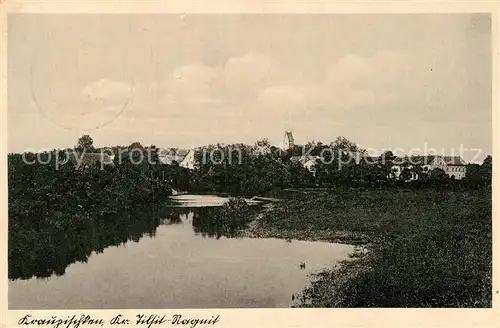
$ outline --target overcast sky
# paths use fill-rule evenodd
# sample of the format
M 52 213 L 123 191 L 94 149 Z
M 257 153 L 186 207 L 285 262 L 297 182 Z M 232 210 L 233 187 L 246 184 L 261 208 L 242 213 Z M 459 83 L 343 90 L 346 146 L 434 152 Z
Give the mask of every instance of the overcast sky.
M 285 130 L 291 130 L 299 144 L 314 140 L 329 142 L 342 135 L 356 142 L 363 148 L 379 149 L 428 147 L 449 152 L 460 147 L 479 148 L 490 154 L 492 148 L 490 19 L 488 15 L 230 15 L 19 15 L 9 17 L 8 60 L 8 105 L 9 151 L 73 146 L 80 135 L 89 132 L 97 145 L 127 145 L 135 141 L 165 147 L 191 147 L 211 143 L 253 142 L 265 137 L 275 144 L 281 143 Z

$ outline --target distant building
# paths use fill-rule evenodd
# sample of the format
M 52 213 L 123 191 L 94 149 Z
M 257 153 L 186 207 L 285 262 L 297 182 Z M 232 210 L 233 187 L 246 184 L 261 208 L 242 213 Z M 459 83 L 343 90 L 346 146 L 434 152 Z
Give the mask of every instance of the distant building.
M 271 154 L 272 152 L 270 143 L 266 140 L 262 141 L 258 141 L 252 149 L 252 154 L 257 155 L 264 155 Z
M 293 138 L 292 132 L 285 131 L 284 139 L 282 145 L 283 150 L 293 149 L 295 145 L 294 140 L 294 136 Z
M 289 158 L 292 163 L 299 163 L 310 172 L 314 175 L 316 174 L 316 164 L 319 162 L 317 161 L 323 159 L 319 156 L 293 156 Z
M 192 149 L 187 152 L 187 153 L 179 164 L 182 167 L 192 170 L 194 169 L 196 164 L 195 161 L 195 151 Z
M 195 165 L 195 152 L 193 149 L 189 150 L 183 149 L 161 149 L 158 153 L 158 158 L 162 164 L 172 165 L 176 162 L 179 166 L 184 167 L 190 169 L 194 169 Z
M 392 160 L 391 172 L 388 176 L 393 179 L 399 180 L 404 169 L 406 168 L 410 170 L 410 178 L 405 181 L 411 181 L 418 180 L 419 178 L 418 174 L 411 169 L 413 169 L 413 165 L 411 164 L 420 165 L 419 163 L 413 162 L 407 163 L 407 158 L 397 157 Z M 430 171 L 424 165 L 423 170 L 425 172 Z
M 450 177 L 454 176 L 457 180 L 465 178 L 467 169 L 467 163 L 459 156 L 444 156 L 444 160 L 446 169 L 445 171 Z
M 399 178 L 402 171 L 405 166 L 411 169 L 414 165 L 418 165 L 422 167 L 424 173 L 427 173 L 435 169 L 442 169 L 449 177 L 453 177 L 458 180 L 465 178 L 467 166 L 466 162 L 459 156 L 428 155 L 426 156 L 413 156 L 408 159 L 402 158 L 394 158 L 392 167 L 395 178 Z M 412 179 L 418 179 L 418 176 L 413 177 L 414 173 L 412 175 Z
M 252 151 L 252 154 L 257 155 L 265 155 L 273 153 L 270 147 L 257 145 L 257 147 L 256 145 Z
M 161 163 L 164 164 L 171 165 L 175 162 L 179 164 L 181 163 L 184 158 L 187 154 L 188 150 L 180 149 L 175 149 L 171 148 L 173 149 L 160 149 L 158 152 L 158 157 Z
M 459 156 L 428 155 L 426 156 L 396 157 L 388 160 L 388 163 L 391 167 L 391 172 L 389 176 L 395 179 L 400 179 L 401 174 L 405 168 L 410 169 L 410 176 L 406 181 L 412 181 L 420 178 L 417 172 L 412 170 L 414 166 L 420 166 L 424 174 L 428 173 L 435 169 L 442 169 L 449 177 L 453 177 L 457 180 L 465 178 L 467 171 L 467 163 Z M 376 157 L 356 152 L 347 151 L 343 153 L 346 155 L 344 164 L 361 164 L 378 165 L 383 164 L 380 157 Z M 289 159 L 293 162 L 299 162 L 311 172 L 315 175 L 316 169 L 315 165 L 321 160 L 321 156 L 293 156 Z

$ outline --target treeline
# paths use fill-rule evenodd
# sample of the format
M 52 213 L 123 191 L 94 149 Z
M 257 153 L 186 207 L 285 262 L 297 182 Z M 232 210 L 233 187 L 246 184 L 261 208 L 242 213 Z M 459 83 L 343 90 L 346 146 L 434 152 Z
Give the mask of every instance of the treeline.
M 179 166 L 175 161 L 172 165 L 162 164 L 158 157 L 159 149 L 154 146 L 144 147 L 138 143 L 125 147 L 114 148 L 114 153 L 127 158 L 130 154 L 122 149 L 147 151 L 155 165 L 140 164 L 143 171 L 168 183 L 175 189 L 184 191 L 225 193 L 236 195 L 252 196 L 286 188 L 321 187 L 347 186 L 351 187 L 372 186 L 379 187 L 386 186 L 411 188 L 464 189 L 491 186 L 492 168 L 492 158 L 488 155 L 482 164 L 470 164 L 466 166 L 467 173 L 464 179 L 456 180 L 438 167 L 427 172 L 425 166 L 411 163 L 411 158 L 397 158 L 402 161 L 400 175 L 396 176 L 392 165 L 396 157 L 389 150 L 377 158 L 369 157 L 357 161 L 353 153 L 364 155 L 364 150 L 359 148 L 355 143 L 343 137 L 340 137 L 330 144 L 312 143 L 303 146 L 295 145 L 292 149 L 285 151 L 273 146 L 266 140 L 258 141 L 255 145 L 235 144 L 224 145 L 218 144 L 204 146 L 196 149 L 195 154 L 196 169 L 192 170 Z M 304 150 L 312 157 L 322 156 L 322 160 L 316 160 L 313 173 L 296 159 L 304 154 Z M 117 155 L 114 163 L 122 162 Z
M 86 213 L 114 214 L 118 207 L 128 209 L 136 205 L 154 201 L 155 198 L 171 195 L 171 187 L 159 179 L 151 178 L 138 166 L 129 162 L 125 162 L 118 166 L 106 165 L 102 166 L 99 162 L 92 163 L 79 170 L 73 162 L 66 163 L 57 168 L 55 154 L 46 153 L 47 159 L 51 156 L 52 160 L 45 164 L 40 163 L 34 158 L 35 154 L 25 154 L 25 158 L 33 163 L 28 165 L 20 154 L 8 154 L 9 216 L 13 215 L 17 217 L 29 216 L 34 213 L 45 214 L 55 211 Z
M 401 165 L 402 169 L 397 178 L 393 169 L 393 162 L 396 157 L 389 150 L 377 158 L 370 157 L 356 161 L 352 154 L 366 154 L 359 146 L 343 136 L 328 144 L 315 142 L 304 145 L 295 145 L 292 149 L 285 151 L 273 146 L 265 139 L 257 142 L 253 145 L 237 144 L 226 145 L 216 144 L 197 148 L 195 154 L 196 168 L 192 170 L 182 167 L 177 162 L 170 165 L 162 164 L 159 157 L 160 149 L 155 146 L 144 147 L 137 141 L 128 146 L 119 146 L 100 148 L 95 148 L 91 136 L 82 136 L 72 151 L 85 152 L 107 152 L 114 155 L 114 166 L 105 166 L 103 171 L 108 172 L 130 170 L 130 181 L 124 182 L 123 177 L 109 176 L 110 179 L 118 178 L 122 183 L 136 186 L 150 183 L 164 185 L 176 190 L 192 192 L 210 192 L 249 196 L 286 188 L 347 186 L 351 187 L 366 186 L 392 186 L 396 187 L 452 189 L 477 188 L 491 186 L 492 172 L 492 156 L 486 157 L 483 164 L 468 164 L 466 177 L 460 181 L 450 177 L 442 169 L 436 168 L 428 172 L 423 165 L 409 164 L 409 157 Z M 313 173 L 295 159 L 305 154 L 312 156 L 322 156 L 322 160 L 316 160 Z M 69 173 L 74 171 L 71 166 L 66 165 L 64 169 Z M 39 171 L 32 165 L 31 170 Z
M 145 233 L 154 233 L 159 219 L 168 209 L 164 206 L 172 190 L 170 185 L 164 181 L 150 176 L 145 169 L 126 160 L 120 165 L 102 165 L 98 162 L 88 163 L 79 169 L 72 160 L 60 165 L 65 160 L 60 153 L 54 151 L 41 154 L 8 154 L 8 214 L 9 234 L 8 243 L 9 279 L 37 277 L 48 277 L 53 273 L 62 274 L 67 266 L 76 261 L 85 261 L 93 251 L 101 251 L 107 246 L 123 242 L 131 238 L 137 240 Z
M 325 187 L 346 186 L 350 187 L 371 186 L 387 186 L 411 188 L 463 189 L 491 186 L 492 170 L 492 158 L 488 155 L 482 164 L 468 164 L 465 179 L 456 180 L 438 167 L 428 171 L 424 165 L 412 164 L 409 158 L 403 159 L 400 175 L 396 175 L 393 168 L 395 156 L 389 151 L 376 158 L 356 160 L 352 153 L 363 154 L 363 150 L 345 138 L 340 137 L 329 145 L 320 144 L 301 146 L 296 145 L 292 150 L 284 151 L 272 146 L 266 141 L 260 141 L 254 146 L 240 144 L 226 145 L 211 145 L 197 149 L 196 160 L 199 167 L 185 176 L 197 182 L 190 185 L 195 191 L 202 190 L 244 195 L 254 195 L 268 192 L 274 189 L 310 187 Z M 312 156 L 323 155 L 322 159 L 315 162 L 314 173 L 299 162 L 291 160 L 302 155 L 303 149 L 311 149 L 307 147 L 314 147 L 308 154 Z M 320 152 L 328 146 L 329 152 Z

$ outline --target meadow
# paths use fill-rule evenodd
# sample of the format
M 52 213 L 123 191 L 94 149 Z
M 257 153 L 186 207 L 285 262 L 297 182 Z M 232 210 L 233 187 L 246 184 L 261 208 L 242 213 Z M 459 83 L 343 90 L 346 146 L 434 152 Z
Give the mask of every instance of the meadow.
M 251 235 L 258 236 L 338 242 L 360 245 L 359 251 L 338 266 L 327 269 L 312 277 L 311 286 L 298 296 L 298 307 L 491 307 L 492 237 L 491 227 L 492 209 L 491 189 L 485 188 L 456 191 L 432 189 L 376 188 L 354 188 L 341 187 L 323 190 L 283 194 L 286 199 L 276 204 L 251 225 Z

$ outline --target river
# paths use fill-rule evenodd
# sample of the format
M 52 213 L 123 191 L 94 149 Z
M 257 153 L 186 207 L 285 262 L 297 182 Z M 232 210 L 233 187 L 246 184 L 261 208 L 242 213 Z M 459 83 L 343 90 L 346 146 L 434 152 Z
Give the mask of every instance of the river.
M 184 204 L 174 212 L 137 232 L 118 235 L 108 231 L 96 237 L 96 227 L 93 228 L 93 237 L 79 236 L 77 244 L 89 239 L 89 245 L 81 246 L 89 248 L 88 255 L 76 255 L 69 260 L 68 249 L 80 249 L 61 244 L 58 251 L 48 252 L 61 259 L 55 262 L 58 267 L 44 267 L 22 262 L 16 264 L 23 274 L 9 281 L 9 309 L 16 309 L 159 308 L 259 308 L 289 307 L 293 304 L 292 295 L 301 292 L 310 282 L 308 274 L 330 267 L 353 251 L 353 246 L 321 242 L 287 241 L 279 239 L 235 238 L 229 232 L 214 225 L 211 216 L 221 202 L 217 197 L 197 198 L 200 202 Z M 44 245 L 33 245 L 29 247 L 44 247 Z M 184 195 L 183 199 L 194 199 Z M 105 238 L 115 238 L 108 242 Z M 31 261 L 27 256 L 23 261 Z M 72 241 L 65 237 L 66 242 Z

